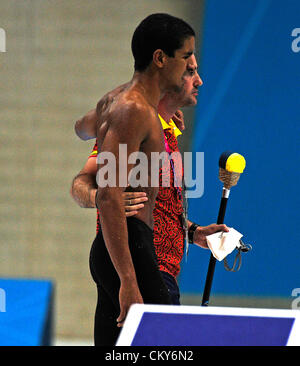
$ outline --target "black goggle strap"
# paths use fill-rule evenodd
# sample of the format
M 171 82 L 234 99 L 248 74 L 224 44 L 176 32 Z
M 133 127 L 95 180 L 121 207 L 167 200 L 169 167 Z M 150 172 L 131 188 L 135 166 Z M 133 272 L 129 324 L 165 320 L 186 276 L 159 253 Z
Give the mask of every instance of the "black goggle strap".
M 240 240 L 239 243 L 240 243 L 240 247 L 237 247 L 237 253 L 235 257 L 234 261 L 231 268 L 229 266 L 227 261 L 227 257 L 225 257 L 223 261 L 224 263 L 224 268 L 228 271 L 232 272 L 236 272 L 239 271 L 240 268 L 242 263 L 242 257 L 241 252 L 245 253 L 251 250 L 252 250 L 252 246 L 249 244 L 244 244 L 242 240 Z M 237 264 L 237 269 L 236 267 Z

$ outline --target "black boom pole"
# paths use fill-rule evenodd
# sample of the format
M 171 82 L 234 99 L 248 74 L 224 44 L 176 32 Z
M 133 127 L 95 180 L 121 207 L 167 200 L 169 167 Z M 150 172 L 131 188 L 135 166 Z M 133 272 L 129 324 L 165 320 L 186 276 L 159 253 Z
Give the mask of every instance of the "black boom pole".
M 209 300 L 212 284 L 215 268 L 216 260 L 212 254 L 211 253 L 210 258 L 209 265 L 207 274 L 206 279 L 205 285 L 202 302 L 202 306 L 208 306 Z M 221 200 L 218 217 L 217 224 L 223 224 L 225 215 L 228 198 L 223 196 Z
M 224 184 L 218 215 L 217 224 L 223 224 L 226 211 L 227 204 L 230 192 L 230 188 L 235 185 L 236 185 L 239 178 L 245 167 L 245 159 L 239 154 L 228 151 L 223 153 L 220 157 L 219 162 L 219 178 Z M 202 302 L 202 306 L 208 306 L 209 300 L 212 284 L 215 268 L 216 260 L 211 253 L 209 263 L 203 295 Z

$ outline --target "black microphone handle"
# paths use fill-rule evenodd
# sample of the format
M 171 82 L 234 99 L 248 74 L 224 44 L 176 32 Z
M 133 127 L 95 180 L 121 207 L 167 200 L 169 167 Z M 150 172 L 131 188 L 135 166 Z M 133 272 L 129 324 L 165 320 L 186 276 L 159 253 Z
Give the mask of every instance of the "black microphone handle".
M 216 260 L 212 254 L 211 253 L 205 285 L 202 301 L 202 306 L 208 306 L 209 300 L 212 284 L 215 268 Z M 229 195 L 229 189 L 226 195 L 223 194 L 221 200 L 218 217 L 217 222 L 217 224 L 223 224 Z

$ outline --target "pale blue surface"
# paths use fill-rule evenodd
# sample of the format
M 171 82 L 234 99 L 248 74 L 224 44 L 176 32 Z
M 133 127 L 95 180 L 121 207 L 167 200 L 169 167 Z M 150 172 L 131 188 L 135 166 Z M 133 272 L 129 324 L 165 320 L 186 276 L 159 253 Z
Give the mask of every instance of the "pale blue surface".
M 35 346 L 44 345 L 50 342 L 51 332 L 51 318 L 51 299 L 53 288 L 51 281 L 44 280 L 22 279 L 0 279 L 0 288 L 5 291 L 5 312 L 0 311 L 0 346 Z

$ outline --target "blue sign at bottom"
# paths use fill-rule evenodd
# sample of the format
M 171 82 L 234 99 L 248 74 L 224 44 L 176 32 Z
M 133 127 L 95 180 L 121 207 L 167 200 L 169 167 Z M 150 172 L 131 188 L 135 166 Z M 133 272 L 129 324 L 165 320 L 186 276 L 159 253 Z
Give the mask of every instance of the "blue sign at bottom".
M 146 346 L 275 346 L 300 345 L 300 312 L 296 310 L 256 309 L 236 308 L 181 306 L 135 305 L 131 308 L 117 343 L 117 345 Z

